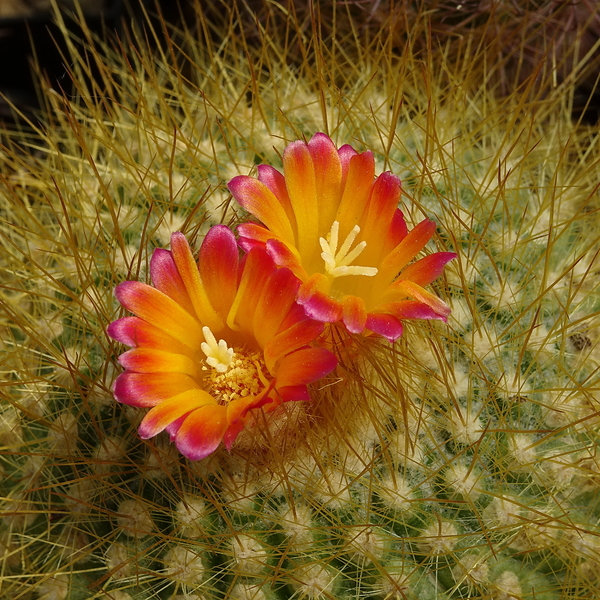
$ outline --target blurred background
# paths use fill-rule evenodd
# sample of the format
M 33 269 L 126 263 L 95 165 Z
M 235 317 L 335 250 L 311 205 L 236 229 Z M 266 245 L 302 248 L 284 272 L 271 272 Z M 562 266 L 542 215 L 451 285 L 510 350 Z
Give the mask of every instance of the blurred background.
M 476 33 L 475 39 L 489 48 L 488 57 L 492 65 L 502 64 L 501 75 L 489 82 L 498 94 L 506 95 L 533 77 L 542 91 L 545 86 L 556 86 L 566 82 L 574 87 L 573 116 L 587 123 L 598 122 L 600 103 L 598 87 L 600 56 L 600 3 L 596 0 L 519 1 L 513 0 L 424 0 L 417 2 L 386 0 L 342 0 L 324 2 L 304 0 L 284 0 L 276 5 L 262 0 L 248 0 L 238 13 L 236 6 L 243 3 L 208 0 L 202 4 L 202 22 L 226 23 L 235 12 L 246 40 L 260 42 L 259 24 L 277 19 L 290 12 L 310 31 L 311 15 L 318 14 L 323 35 L 330 28 L 351 30 L 351 23 L 362 23 L 365 34 L 385 28 L 389 29 L 399 53 L 410 36 L 411 24 L 418 14 L 428 13 L 432 38 L 422 41 L 424 52 L 435 52 L 437 47 L 459 45 L 467 32 Z M 69 79 L 66 75 L 64 40 L 57 27 L 55 15 L 60 14 L 77 38 L 79 16 L 83 15 L 91 34 L 104 38 L 118 36 L 124 24 L 136 21 L 142 24 L 151 20 L 190 27 L 198 17 L 187 0 L 0 0 L 0 119 L 11 120 L 14 114 L 10 105 L 26 113 L 37 106 L 34 71 L 36 67 L 54 88 L 68 93 Z

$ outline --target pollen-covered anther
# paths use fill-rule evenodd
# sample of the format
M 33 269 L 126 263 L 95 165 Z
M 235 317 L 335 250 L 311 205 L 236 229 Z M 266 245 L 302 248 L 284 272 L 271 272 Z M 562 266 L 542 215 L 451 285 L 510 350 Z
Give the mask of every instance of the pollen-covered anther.
M 222 339 L 218 342 L 209 327 L 205 326 L 202 329 L 205 340 L 201 345 L 201 349 L 206 356 L 206 361 L 208 365 L 214 368 L 218 372 L 223 373 L 228 370 L 232 361 L 234 354 L 234 350 L 228 347 L 226 341 Z
M 371 277 L 377 275 L 378 269 L 374 267 L 358 266 L 350 265 L 363 251 L 367 244 L 365 240 L 358 244 L 350 251 L 352 245 L 360 232 L 360 227 L 357 225 L 351 230 L 339 250 L 337 250 L 339 239 L 339 221 L 334 221 L 330 231 L 326 238 L 321 237 L 319 240 L 322 251 L 321 256 L 324 260 L 327 273 L 334 278 L 343 276 L 356 275 L 362 275 Z
M 252 395 L 257 395 L 269 383 L 264 374 L 266 367 L 261 355 L 257 353 L 248 353 L 241 350 L 232 353 L 232 358 L 226 370 L 211 369 L 210 378 L 208 382 L 211 392 L 221 404 L 225 404 L 235 399 Z

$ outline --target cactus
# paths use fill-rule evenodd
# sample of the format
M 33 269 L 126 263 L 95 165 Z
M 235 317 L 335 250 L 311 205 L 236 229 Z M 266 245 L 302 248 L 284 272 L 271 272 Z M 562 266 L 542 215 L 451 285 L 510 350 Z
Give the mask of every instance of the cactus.
M 318 599 L 591 598 L 600 591 L 599 420 L 598 287 L 597 130 L 570 122 L 567 86 L 542 99 L 525 101 L 519 92 L 498 99 L 485 86 L 478 60 L 486 50 L 470 40 L 455 44 L 452 63 L 444 61 L 444 47 L 426 60 L 412 54 L 410 44 L 397 56 L 385 43 L 385 31 L 373 41 L 342 31 L 325 40 L 311 39 L 290 15 L 288 37 L 267 28 L 256 48 L 235 39 L 234 10 L 230 27 L 213 41 L 199 11 L 204 40 L 196 41 L 192 29 L 174 32 L 165 50 L 150 51 L 140 31 L 130 30 L 129 45 L 112 46 L 93 41 L 88 57 L 73 52 L 70 63 L 76 94 L 64 98 L 40 82 L 45 108 L 40 120 L 3 134 L 1 197 L 1 308 L 3 387 L 1 420 L 0 597 L 18 599 Z M 143 411 L 115 403 L 111 394 L 120 348 L 104 334 L 119 310 L 111 292 L 119 281 L 146 277 L 151 249 L 167 245 L 170 231 L 183 230 L 196 249 L 209 224 L 234 222 L 246 216 L 230 204 L 226 181 L 264 161 L 278 167 L 284 143 L 325 130 L 338 142 L 374 150 L 380 171 L 389 170 L 403 178 L 403 212 L 414 225 L 427 214 L 439 224 L 433 250 L 459 253 L 434 288 L 454 309 L 448 323 L 408 323 L 404 336 L 394 344 L 357 336 L 348 349 L 333 326 L 330 340 L 339 346 L 340 366 L 312 388 L 312 403 L 297 403 L 226 450 L 196 463 L 180 457 L 164 436 L 144 442 L 135 433 Z M 425 13 L 412 25 L 411 36 L 426 36 Z M 87 79 L 88 60 L 96 61 L 102 82 Z

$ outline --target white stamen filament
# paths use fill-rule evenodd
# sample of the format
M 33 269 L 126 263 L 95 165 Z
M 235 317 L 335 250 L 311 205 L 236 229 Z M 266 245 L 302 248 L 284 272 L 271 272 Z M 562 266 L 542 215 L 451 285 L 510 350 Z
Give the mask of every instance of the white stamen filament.
M 206 361 L 208 365 L 214 368 L 217 372 L 224 373 L 227 371 L 234 357 L 234 352 L 233 348 L 228 348 L 226 341 L 222 339 L 218 342 L 209 327 L 205 326 L 202 329 L 205 340 L 201 345 L 201 349 L 206 356 Z
M 350 231 L 339 250 L 337 250 L 339 234 L 339 221 L 334 221 L 331 229 L 326 239 L 322 237 L 319 240 L 322 251 L 321 256 L 325 263 L 325 267 L 328 274 L 335 278 L 338 277 L 352 275 L 361 275 L 371 277 L 377 274 L 378 269 L 374 267 L 358 266 L 350 266 L 350 263 L 354 261 L 363 251 L 367 245 L 366 241 L 359 243 L 354 249 L 350 251 L 352 245 L 360 232 L 360 227 L 357 225 Z

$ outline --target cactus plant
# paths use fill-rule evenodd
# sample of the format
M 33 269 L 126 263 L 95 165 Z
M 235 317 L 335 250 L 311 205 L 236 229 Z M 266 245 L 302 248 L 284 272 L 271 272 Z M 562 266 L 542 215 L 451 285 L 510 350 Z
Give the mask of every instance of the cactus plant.
M 234 37 L 234 10 L 230 30 L 214 34 L 198 12 L 204 39 L 197 41 L 192 28 L 173 33 L 165 49 L 152 51 L 134 28 L 127 44 L 112 46 L 93 41 L 89 56 L 73 54 L 69 63 L 77 94 L 62 97 L 40 82 L 45 108 L 39 120 L 3 133 L 1 197 L 1 308 L 3 385 L 1 422 L 0 586 L 2 598 L 205 599 L 432 598 L 548 599 L 594 597 L 600 589 L 599 412 L 597 142 L 597 130 L 570 122 L 568 87 L 536 101 L 516 93 L 498 99 L 487 89 L 477 58 L 486 49 L 458 41 L 449 64 L 442 48 L 425 59 L 389 50 L 384 37 L 363 40 L 359 29 L 314 39 L 290 16 L 287 37 L 265 27 L 261 44 L 253 48 Z M 121 348 L 106 336 L 106 326 L 120 314 L 112 289 L 127 278 L 146 281 L 151 250 L 168 244 L 170 231 L 183 230 L 196 251 L 209 224 L 235 222 L 247 217 L 230 203 L 226 182 L 264 162 L 279 167 L 285 143 L 324 130 L 338 143 L 374 151 L 379 173 L 389 169 L 403 180 L 402 210 L 413 225 L 429 215 L 439 226 L 429 250 L 459 254 L 433 288 L 453 309 L 448 323 L 409 323 L 396 343 L 355 335 L 351 348 L 340 349 L 338 370 L 312 386 L 310 403 L 294 403 L 276 418 L 199 462 L 181 457 L 165 436 L 142 442 L 136 433 L 143 411 L 114 402 L 111 389 Z M 426 14 L 411 25 L 412 36 L 427 35 Z M 102 82 L 85 77 L 93 60 Z M 340 343 L 341 332 L 331 327 L 331 344 Z

